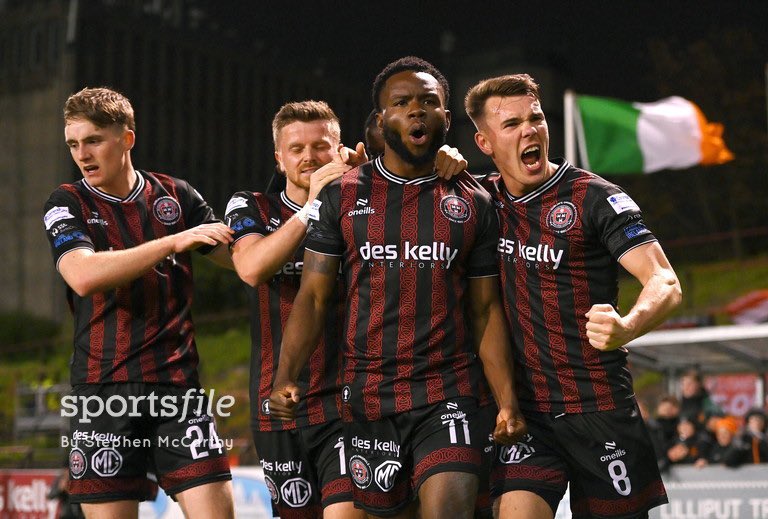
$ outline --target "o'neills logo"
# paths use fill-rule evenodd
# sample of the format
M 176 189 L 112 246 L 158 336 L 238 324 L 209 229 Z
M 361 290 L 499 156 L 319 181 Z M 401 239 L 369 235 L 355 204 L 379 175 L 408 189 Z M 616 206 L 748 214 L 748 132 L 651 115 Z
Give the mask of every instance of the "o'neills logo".
M 171 197 L 167 196 L 163 196 L 156 200 L 153 205 L 153 212 L 156 218 L 165 225 L 173 225 L 180 219 L 181 213 L 181 209 L 178 201 Z
M 437 262 L 439 261 L 446 262 L 445 268 L 448 269 L 458 254 L 459 250 L 450 247 L 444 243 L 440 242 L 433 242 L 429 245 L 412 244 L 407 240 L 403 245 L 402 252 L 398 250 L 398 246 L 393 244 L 383 245 L 374 245 L 368 242 L 359 248 L 359 253 L 364 260 L 396 260 L 401 259 L 405 261 Z

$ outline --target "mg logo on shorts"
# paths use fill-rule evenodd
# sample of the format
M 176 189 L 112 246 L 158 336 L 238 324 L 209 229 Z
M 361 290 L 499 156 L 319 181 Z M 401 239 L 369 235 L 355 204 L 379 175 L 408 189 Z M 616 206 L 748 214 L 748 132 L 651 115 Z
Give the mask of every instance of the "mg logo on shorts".
M 378 466 L 375 470 L 374 476 L 376 483 L 382 491 L 389 492 L 394 486 L 397 474 L 398 474 L 401 467 L 401 463 L 393 460 L 388 460 Z
M 371 479 L 371 469 L 366 459 L 358 455 L 353 455 L 349 461 L 349 468 L 350 474 L 356 486 L 361 489 L 365 489 L 370 485 Z
M 265 476 L 264 479 L 271 498 L 273 502 L 277 504 L 279 501 L 280 496 L 277 490 L 277 488 L 273 480 L 269 476 Z
M 104 447 L 99 450 L 92 456 L 91 461 L 92 469 L 99 475 L 103 477 L 112 477 L 119 471 L 122 465 L 122 456 L 113 447 Z
M 307 504 L 311 497 L 312 491 L 310 484 L 304 478 L 293 478 L 286 481 L 281 487 L 281 495 L 284 502 L 291 507 L 297 508 L 302 507 Z
M 504 446 L 500 449 L 499 456 L 499 461 L 504 464 L 517 464 L 530 457 L 534 454 L 535 450 L 524 442 L 509 446 Z

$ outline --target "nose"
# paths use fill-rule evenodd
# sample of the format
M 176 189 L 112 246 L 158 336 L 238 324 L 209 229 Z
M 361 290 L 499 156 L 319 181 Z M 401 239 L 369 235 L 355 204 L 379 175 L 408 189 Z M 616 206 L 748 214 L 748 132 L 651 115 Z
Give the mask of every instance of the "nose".
M 302 154 L 301 160 L 303 163 L 307 163 L 311 164 L 316 161 L 316 152 L 311 146 L 307 146 L 304 150 Z
M 409 102 L 408 109 L 408 113 L 409 117 L 423 117 L 426 112 L 421 102 L 420 103 L 418 99 L 414 99 Z
M 88 152 L 87 146 L 82 145 L 75 147 L 74 155 L 76 160 L 82 161 L 90 155 L 89 150 Z
M 535 125 L 529 124 L 526 123 L 524 126 L 522 135 L 524 136 L 522 137 L 529 137 L 537 134 L 537 129 Z

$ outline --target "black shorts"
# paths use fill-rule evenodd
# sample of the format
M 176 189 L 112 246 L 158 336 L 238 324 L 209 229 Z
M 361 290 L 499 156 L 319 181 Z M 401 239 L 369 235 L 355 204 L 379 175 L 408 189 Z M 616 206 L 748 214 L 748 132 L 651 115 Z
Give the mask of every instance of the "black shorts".
M 207 414 L 209 407 L 207 396 L 196 388 L 140 383 L 120 383 L 116 384 L 87 384 L 75 386 L 68 398 L 67 413 L 77 410 L 70 422 L 70 437 L 62 437 L 62 445 L 70 448 L 69 461 L 71 501 L 79 503 L 96 503 L 123 500 L 149 500 L 157 488 L 147 477 L 148 472 L 156 473 L 158 484 L 171 496 L 198 485 L 231 479 L 225 442 L 218 437 L 214 419 Z
M 493 439 L 493 431 L 495 427 L 498 409 L 494 402 L 481 406 L 478 411 L 478 418 L 477 423 L 482 427 L 482 431 L 488 433 L 482 446 L 483 450 L 481 461 L 481 469 L 479 475 L 479 483 L 475 514 L 475 519 L 493 519 L 493 513 L 492 507 L 493 503 L 490 493 L 490 476 L 495 455 L 495 443 Z
M 347 422 L 344 426 L 347 461 L 352 482 L 355 505 L 374 515 L 386 516 L 396 514 L 404 508 L 415 498 L 422 483 L 432 475 L 445 472 L 466 472 L 477 475 L 480 471 L 483 443 L 488 436 L 483 427 L 477 427 L 477 404 L 473 398 L 457 397 L 433 405 L 387 417 L 371 422 Z
M 348 476 L 344 455 L 345 450 L 341 420 L 335 420 L 330 422 L 292 430 L 268 432 L 252 430 L 257 453 L 261 460 L 267 486 L 271 495 L 274 515 L 285 519 L 315 517 L 322 517 L 322 509 L 334 503 L 352 501 L 352 484 Z
M 491 483 L 492 495 L 496 497 L 508 491 L 525 490 L 533 492 L 545 499 L 555 512 L 569 482 L 571 509 L 574 518 L 609 518 L 635 517 L 669 501 L 656 462 L 652 443 L 638 409 L 634 407 L 591 413 L 556 415 L 532 412 L 524 412 L 530 434 L 521 442 L 512 446 L 498 446 Z

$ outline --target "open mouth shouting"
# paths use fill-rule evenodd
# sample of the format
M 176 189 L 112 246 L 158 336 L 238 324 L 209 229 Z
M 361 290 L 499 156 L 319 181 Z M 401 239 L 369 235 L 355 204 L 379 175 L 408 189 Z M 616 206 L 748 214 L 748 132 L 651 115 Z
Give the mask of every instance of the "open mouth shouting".
M 422 123 L 411 127 L 408 134 L 409 141 L 413 144 L 417 146 L 423 145 L 427 143 L 428 139 L 427 129 L 425 124 Z
M 529 171 L 534 171 L 538 170 L 541 166 L 541 149 L 540 145 L 537 144 L 528 146 L 524 149 L 521 155 L 521 161 Z

